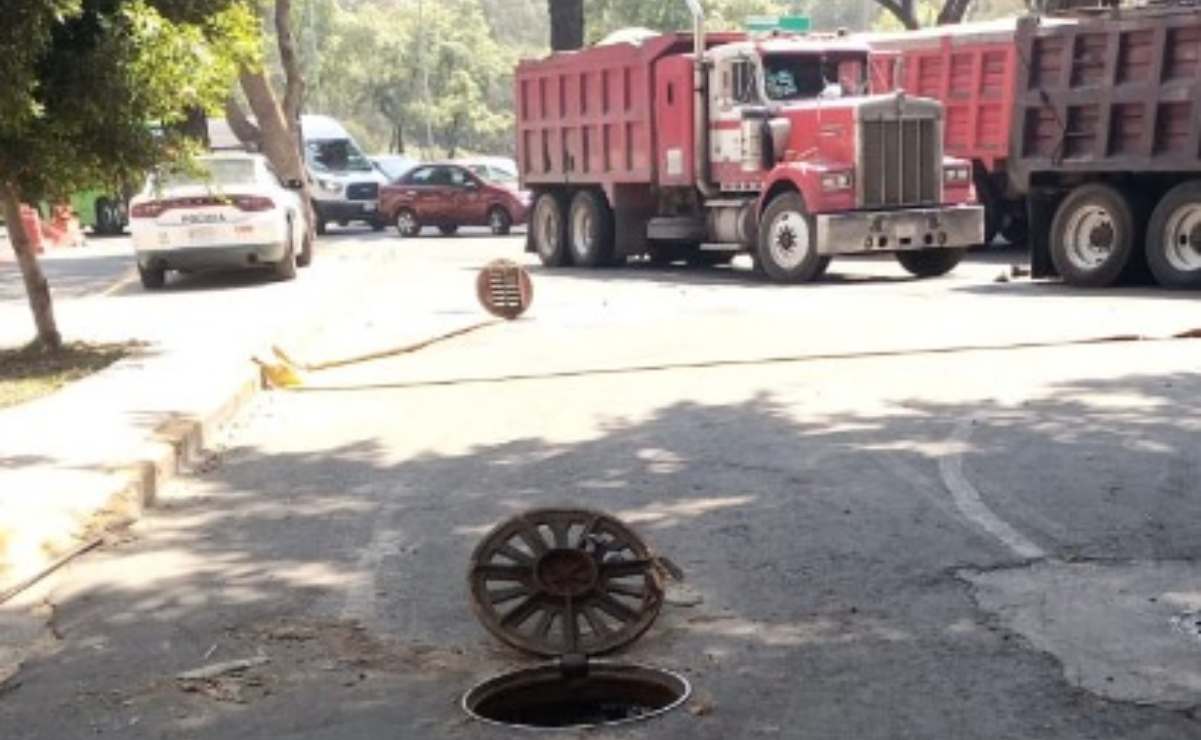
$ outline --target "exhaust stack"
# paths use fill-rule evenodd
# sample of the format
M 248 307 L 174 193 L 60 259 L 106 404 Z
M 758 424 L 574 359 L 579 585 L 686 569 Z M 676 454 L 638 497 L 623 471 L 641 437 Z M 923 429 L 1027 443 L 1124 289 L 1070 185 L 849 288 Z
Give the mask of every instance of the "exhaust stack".
M 708 97 L 708 80 L 706 72 L 705 54 L 706 44 L 704 25 L 705 19 L 704 9 L 698 0 L 685 0 L 694 20 L 694 143 L 694 170 L 697 189 L 707 198 L 717 193 L 710 181 L 709 152 Z

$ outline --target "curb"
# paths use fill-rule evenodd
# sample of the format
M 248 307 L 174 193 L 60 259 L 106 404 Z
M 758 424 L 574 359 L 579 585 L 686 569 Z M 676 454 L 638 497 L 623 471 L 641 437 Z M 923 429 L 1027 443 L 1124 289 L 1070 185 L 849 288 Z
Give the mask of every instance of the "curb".
M 117 479 L 115 486 L 92 511 L 79 515 L 69 532 L 60 524 L 26 538 L 25 557 L 10 560 L 17 539 L 8 542 L 0 531 L 0 593 L 40 573 L 60 556 L 84 540 L 102 535 L 106 531 L 135 523 L 146 509 L 154 507 L 160 493 L 168 482 L 187 470 L 190 464 L 199 460 L 201 453 L 220 428 L 238 414 L 262 388 L 262 380 L 257 368 L 247 362 L 247 368 L 228 393 L 219 394 L 225 399 L 213 408 L 200 414 L 182 415 L 159 424 L 151 433 L 151 438 L 132 459 L 114 462 L 110 470 Z M 28 546 L 28 539 L 36 540 L 33 547 Z

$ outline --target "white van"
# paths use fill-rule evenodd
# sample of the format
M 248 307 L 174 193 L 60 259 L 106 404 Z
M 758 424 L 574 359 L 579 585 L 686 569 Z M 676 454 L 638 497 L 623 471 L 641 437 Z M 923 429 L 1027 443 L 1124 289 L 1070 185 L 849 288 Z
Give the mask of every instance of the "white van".
M 306 167 L 312 184 L 311 190 L 319 234 L 325 233 L 327 223 L 333 222 L 345 225 L 351 222 L 365 222 L 378 231 L 386 226 L 378 212 L 379 187 L 387 183 L 386 179 L 363 153 L 355 141 L 336 119 L 321 115 L 301 115 L 301 125 L 305 148 Z

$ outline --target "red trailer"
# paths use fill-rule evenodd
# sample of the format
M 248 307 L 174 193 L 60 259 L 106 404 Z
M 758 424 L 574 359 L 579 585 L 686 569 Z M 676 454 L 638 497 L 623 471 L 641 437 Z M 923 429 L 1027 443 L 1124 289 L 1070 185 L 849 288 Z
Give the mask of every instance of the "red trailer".
M 901 89 L 942 99 L 949 112 L 945 143 L 948 152 L 972 159 L 978 188 L 995 225 L 1028 231 L 1034 276 L 1058 275 L 1074 286 L 1102 286 L 1149 272 L 1162 286 L 1201 288 L 1201 15 L 1192 2 L 1164 2 L 1145 7 L 1075 9 L 1071 17 L 1030 16 L 1015 20 L 867 38 L 872 47 L 899 55 L 893 77 Z
M 938 102 L 894 93 L 867 95 L 872 66 L 867 45 L 843 37 L 782 33 L 754 36 L 738 33 L 704 34 L 698 3 L 690 3 L 699 24 L 693 34 L 676 33 L 624 39 L 519 65 L 516 76 L 518 163 L 524 187 L 535 193 L 527 247 L 549 265 L 601 266 L 646 253 L 653 259 L 716 263 L 747 250 L 768 277 L 787 283 L 818 279 L 834 255 L 890 251 L 913 275 L 932 276 L 952 270 L 965 248 L 983 239 L 983 210 L 976 206 L 967 163 L 943 158 L 942 137 L 943 111 Z

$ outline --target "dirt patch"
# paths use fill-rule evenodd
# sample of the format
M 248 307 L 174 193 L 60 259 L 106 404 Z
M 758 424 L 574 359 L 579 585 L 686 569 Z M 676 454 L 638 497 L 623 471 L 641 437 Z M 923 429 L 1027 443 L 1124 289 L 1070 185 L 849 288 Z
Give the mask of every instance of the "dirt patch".
M 12 406 L 50 394 L 67 384 L 95 373 L 126 357 L 138 347 L 134 344 L 98 344 L 72 343 L 53 353 L 36 346 L 15 349 L 0 349 L 0 408 Z

